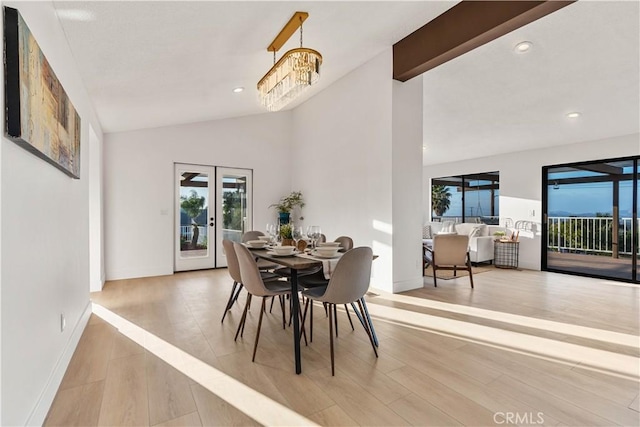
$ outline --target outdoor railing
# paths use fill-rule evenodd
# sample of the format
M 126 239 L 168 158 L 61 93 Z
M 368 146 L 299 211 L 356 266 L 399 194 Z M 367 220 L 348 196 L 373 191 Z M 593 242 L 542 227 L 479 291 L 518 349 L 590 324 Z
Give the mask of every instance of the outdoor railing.
M 223 239 L 228 239 L 234 241 L 240 242 L 243 232 L 239 230 L 227 229 L 223 229 Z M 180 236 L 183 241 L 191 242 L 193 234 L 193 226 L 190 225 L 186 226 L 180 226 Z M 198 240 L 198 244 L 202 244 L 207 240 L 208 230 L 208 226 L 198 226 L 199 231 Z
M 548 217 L 548 235 L 547 248 L 561 252 L 576 252 L 590 254 L 613 254 L 613 218 L 609 217 Z M 632 231 L 632 218 L 620 218 L 618 226 L 618 255 L 631 255 L 633 238 Z M 640 218 L 637 225 L 640 227 Z

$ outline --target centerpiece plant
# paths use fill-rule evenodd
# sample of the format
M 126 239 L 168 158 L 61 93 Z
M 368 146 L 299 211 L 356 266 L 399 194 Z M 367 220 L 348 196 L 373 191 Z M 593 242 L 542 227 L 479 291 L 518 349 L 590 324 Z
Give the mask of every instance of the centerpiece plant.
M 292 225 L 287 223 L 288 224 L 283 224 L 280 226 L 279 233 L 281 240 L 283 246 L 292 246 L 295 244 L 293 238 L 293 229 Z

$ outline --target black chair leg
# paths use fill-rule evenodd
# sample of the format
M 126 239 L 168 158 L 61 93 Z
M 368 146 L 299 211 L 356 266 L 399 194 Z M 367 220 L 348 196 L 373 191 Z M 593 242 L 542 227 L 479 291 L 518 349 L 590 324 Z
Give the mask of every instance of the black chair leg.
M 241 320 L 238 326 L 234 339 L 234 341 L 236 341 L 240 332 L 244 330 L 244 324 L 246 319 L 248 308 L 250 304 L 251 296 L 251 294 L 248 294 L 247 299 Z
M 281 306 L 282 315 L 283 329 L 286 329 L 285 307 L 285 300 L 283 296 L 281 294 L 279 297 L 280 306 Z
M 274 301 L 275 297 L 272 297 L 270 307 L 270 313 L 272 313 L 273 305 L 274 305 Z
M 224 311 L 221 321 L 221 323 L 223 323 L 227 313 L 230 309 L 232 306 L 234 302 L 235 293 L 238 283 L 234 281 L 230 296 Z
M 364 310 L 364 315 L 368 324 L 368 328 L 370 331 L 374 342 L 377 348 L 379 345 L 377 337 L 374 326 L 373 325 L 370 314 L 369 314 L 365 298 L 364 299 L 364 295 L 360 300 L 363 308 Z
M 365 322 L 364 325 L 363 325 L 368 336 L 376 357 L 378 357 L 377 349 L 373 339 L 372 333 L 369 327 L 368 322 Z M 364 312 L 364 308 L 363 308 L 361 300 L 358 300 L 358 304 L 363 314 Z
M 233 302 L 234 304 L 237 300 L 242 289 L 243 289 L 243 285 L 244 284 L 240 283 L 237 291 L 234 298 Z
M 328 310 L 329 324 L 330 349 L 331 365 L 331 370 L 332 376 L 335 376 L 334 357 L 334 353 L 333 332 L 333 312 L 329 306 Z
M 348 308 L 348 307 L 345 303 L 344 305 L 345 311 L 347 315 L 349 322 L 351 326 L 353 332 L 355 330 L 353 324 Z
M 252 363 L 253 361 L 254 363 L 257 350 L 257 347 L 259 339 L 261 329 L 261 325 L 264 313 L 266 310 L 266 303 L 265 305 L 266 300 L 265 297 L 262 297 L 262 301 L 259 319 L 254 346 L 253 354 L 252 359 Z
M 248 294 L 247 301 L 247 312 L 250 311 L 251 304 L 252 300 L 252 295 L 250 294 Z M 243 337 L 244 330 L 246 323 L 246 313 L 245 315 L 245 319 L 243 320 L 241 333 L 240 334 L 241 337 Z

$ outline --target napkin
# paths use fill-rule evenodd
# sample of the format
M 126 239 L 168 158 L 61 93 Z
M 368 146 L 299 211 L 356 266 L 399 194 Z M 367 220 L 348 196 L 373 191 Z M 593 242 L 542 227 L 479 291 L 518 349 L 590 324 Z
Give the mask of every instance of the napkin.
M 304 254 L 299 254 L 296 256 L 300 257 L 314 260 L 322 262 L 323 266 L 323 271 L 325 279 L 329 280 L 333 271 L 334 271 L 336 266 L 342 255 L 340 252 L 337 257 L 328 259 L 326 258 L 320 258 L 306 253 Z

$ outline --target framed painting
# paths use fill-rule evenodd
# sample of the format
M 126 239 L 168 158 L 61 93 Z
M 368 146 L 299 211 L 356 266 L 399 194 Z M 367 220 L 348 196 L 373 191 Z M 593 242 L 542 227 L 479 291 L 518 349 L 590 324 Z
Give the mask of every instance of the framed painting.
M 70 100 L 25 22 L 16 9 L 4 7 L 5 94 L 5 136 L 37 156 L 45 160 L 73 178 L 80 178 L 80 153 L 81 123 L 80 118 Z

